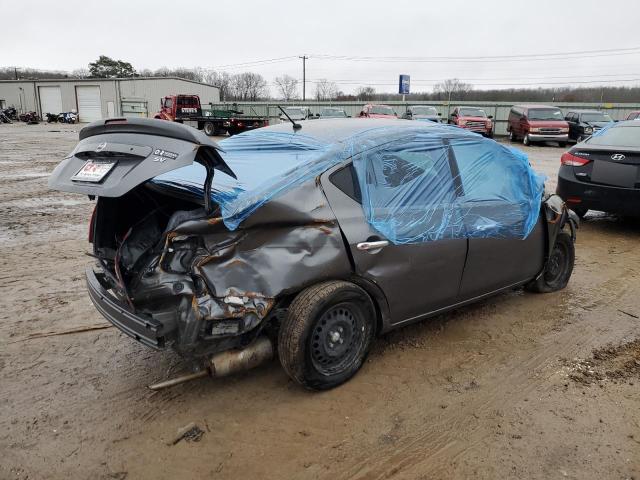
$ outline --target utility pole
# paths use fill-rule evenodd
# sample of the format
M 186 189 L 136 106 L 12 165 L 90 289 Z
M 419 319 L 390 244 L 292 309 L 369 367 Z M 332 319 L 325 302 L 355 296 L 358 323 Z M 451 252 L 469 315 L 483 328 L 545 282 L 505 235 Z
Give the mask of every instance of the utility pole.
M 14 72 L 15 80 L 18 80 L 17 67 L 14 67 Z
M 308 59 L 309 58 L 305 55 L 298 57 L 303 60 L 303 101 L 305 101 L 306 97 L 306 59 Z

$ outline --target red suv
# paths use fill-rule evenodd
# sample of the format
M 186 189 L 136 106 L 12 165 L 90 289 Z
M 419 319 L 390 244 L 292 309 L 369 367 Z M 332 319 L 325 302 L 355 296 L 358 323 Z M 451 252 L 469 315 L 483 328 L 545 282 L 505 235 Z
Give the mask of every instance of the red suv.
M 564 118 L 562 111 L 558 108 L 553 106 L 539 105 L 516 105 L 511 108 L 508 120 L 507 130 L 511 141 L 522 139 L 525 146 L 535 142 L 553 141 L 558 142 L 559 146 L 565 148 L 569 137 L 569 124 Z
M 448 119 L 448 123 L 483 135 L 490 138 L 493 138 L 493 124 L 492 120 L 493 116 L 487 114 L 483 109 L 475 107 L 467 107 L 459 106 L 454 108 Z
M 375 104 L 366 104 L 362 109 L 359 116 L 369 118 L 397 118 L 397 115 L 393 108 L 387 105 Z

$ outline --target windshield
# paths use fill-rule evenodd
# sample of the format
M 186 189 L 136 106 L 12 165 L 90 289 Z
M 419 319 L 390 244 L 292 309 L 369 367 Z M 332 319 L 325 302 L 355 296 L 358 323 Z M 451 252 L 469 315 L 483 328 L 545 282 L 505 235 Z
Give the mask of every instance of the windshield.
M 476 108 L 461 108 L 459 111 L 459 115 L 462 116 L 466 116 L 481 117 L 486 118 L 487 116 L 486 112 L 482 109 Z
M 285 108 L 284 110 L 291 119 L 296 120 L 304 119 L 305 117 L 305 113 L 304 109 L 300 108 Z
M 601 112 L 595 112 L 593 113 L 586 113 L 581 115 L 581 122 L 613 122 L 612 118 L 608 115 Z
M 563 120 L 563 115 L 560 109 L 554 108 L 547 108 L 543 109 L 530 109 L 528 112 L 528 118 L 531 120 L 537 120 L 541 121 L 550 120 Z
M 386 115 L 390 115 L 395 116 L 395 112 L 394 111 L 391 107 L 382 105 L 375 105 L 371 107 L 370 114 Z
M 335 108 L 325 108 L 320 113 L 321 117 L 337 117 L 341 118 L 343 117 L 347 117 L 347 116 L 344 110 Z
M 623 126 L 619 126 L 605 127 L 598 133 L 589 138 L 586 142 L 591 145 L 603 145 L 621 147 L 640 147 L 640 125 L 625 125 Z
M 437 116 L 437 112 L 436 108 L 428 106 L 413 106 L 415 107 L 411 107 L 411 113 L 414 115 L 424 115 Z

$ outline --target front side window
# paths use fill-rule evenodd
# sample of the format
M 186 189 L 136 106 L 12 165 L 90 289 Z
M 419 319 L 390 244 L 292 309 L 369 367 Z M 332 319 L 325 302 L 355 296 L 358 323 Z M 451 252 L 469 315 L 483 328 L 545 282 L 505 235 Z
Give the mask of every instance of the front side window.
M 412 107 L 411 112 L 413 115 L 428 115 L 433 116 L 437 115 L 437 111 L 435 107 L 425 106 L 414 106 L 416 107 Z
M 165 100 L 165 108 L 172 108 L 173 104 L 172 99 L 168 98 L 166 99 Z

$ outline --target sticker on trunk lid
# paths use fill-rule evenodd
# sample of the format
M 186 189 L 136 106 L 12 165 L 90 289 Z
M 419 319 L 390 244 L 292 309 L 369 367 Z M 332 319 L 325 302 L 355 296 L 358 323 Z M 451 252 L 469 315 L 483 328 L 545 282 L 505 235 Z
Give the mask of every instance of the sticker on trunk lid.
M 79 181 L 96 183 L 101 182 L 104 178 L 113 168 L 118 163 L 114 160 L 110 161 L 101 161 L 87 160 L 80 170 L 70 179 L 73 181 Z

